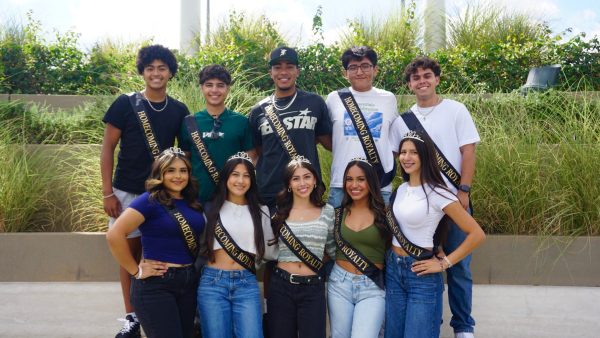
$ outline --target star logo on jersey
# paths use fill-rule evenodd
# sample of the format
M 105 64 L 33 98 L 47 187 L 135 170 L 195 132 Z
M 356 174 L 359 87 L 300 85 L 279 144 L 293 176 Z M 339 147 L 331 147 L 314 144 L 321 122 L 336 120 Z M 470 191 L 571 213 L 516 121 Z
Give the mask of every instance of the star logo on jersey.
M 301 116 L 307 116 L 311 111 L 307 108 L 303 110 L 300 110 L 298 115 Z
M 280 57 L 284 56 L 287 52 L 287 50 L 286 49 L 282 49 L 280 53 Z

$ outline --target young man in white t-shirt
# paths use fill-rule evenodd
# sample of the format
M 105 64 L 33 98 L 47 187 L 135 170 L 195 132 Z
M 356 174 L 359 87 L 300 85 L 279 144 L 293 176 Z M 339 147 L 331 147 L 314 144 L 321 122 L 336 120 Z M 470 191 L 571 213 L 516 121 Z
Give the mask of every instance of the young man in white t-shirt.
M 436 92 L 436 88 L 440 81 L 441 69 L 438 62 L 427 57 L 416 57 L 405 69 L 404 76 L 409 88 L 416 95 L 417 103 L 410 108 L 412 112 L 429 135 L 450 164 L 454 167 L 460 176 L 460 181 L 457 188 L 443 173 L 447 185 L 457 196 L 459 201 L 464 208 L 470 211 L 470 191 L 475 170 L 475 145 L 480 142 L 480 138 L 469 111 L 462 103 L 449 99 L 443 99 Z M 475 321 L 471 316 L 472 298 L 472 279 L 469 265 L 471 259 L 470 255 L 451 268 L 447 270 L 448 294 L 450 307 L 453 315 L 450 324 L 453 328 L 457 338 L 464 338 L 473 337 Z M 460 245 L 466 236 L 455 223 L 451 222 L 447 241 L 444 245 L 445 253 L 450 253 Z M 392 126 L 390 141 L 394 148 L 394 152 L 398 152 L 398 146 L 402 138 L 409 130 L 403 118 L 398 118 Z
M 390 92 L 373 87 L 373 81 L 378 72 L 376 52 L 370 48 L 365 46 L 355 47 L 345 50 L 341 57 L 344 76 L 350 83 L 349 89 L 356 101 L 366 121 L 372 136 L 385 173 L 389 172 L 394 169 L 394 163 L 393 148 L 390 143 L 389 131 L 392 124 L 398 115 L 396 97 Z M 328 203 L 335 207 L 340 207 L 343 195 L 344 178 L 343 174 L 347 163 L 352 159 L 358 157 L 366 158 L 366 156 L 351 118 L 336 90 L 328 95 L 326 102 L 332 124 L 332 160 L 330 180 L 330 189 Z M 391 183 L 382 188 L 382 194 L 387 204 L 391 191 Z

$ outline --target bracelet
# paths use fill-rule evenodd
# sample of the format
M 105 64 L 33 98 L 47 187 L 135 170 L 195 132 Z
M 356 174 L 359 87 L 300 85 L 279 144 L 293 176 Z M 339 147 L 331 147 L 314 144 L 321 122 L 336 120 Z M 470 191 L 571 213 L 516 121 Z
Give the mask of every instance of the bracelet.
M 142 278 L 143 272 L 141 264 L 139 265 L 138 266 L 138 272 L 136 278 L 136 279 L 140 279 Z
M 451 268 L 453 265 L 450 261 L 447 256 L 444 256 L 442 257 L 444 261 L 448 264 L 448 267 L 446 268 Z
M 103 199 L 111 198 L 109 197 L 115 196 L 114 192 L 108 195 L 104 196 L 103 195 Z
M 442 272 L 445 271 L 445 268 L 444 268 L 442 260 L 437 261 L 439 262 L 441 269 Z

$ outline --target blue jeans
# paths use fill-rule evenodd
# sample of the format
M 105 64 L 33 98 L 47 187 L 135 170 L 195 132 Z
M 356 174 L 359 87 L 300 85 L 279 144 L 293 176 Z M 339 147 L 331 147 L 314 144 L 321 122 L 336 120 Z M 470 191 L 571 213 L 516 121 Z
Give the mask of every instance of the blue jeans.
M 198 279 L 196 269 L 192 266 L 177 268 L 169 268 L 162 277 L 156 276 L 139 280 L 133 278 L 131 288 L 131 302 L 135 307 L 137 316 L 148 338 L 186 338 L 192 336 L 194 318 L 196 310 L 196 294 Z
M 412 265 L 416 260 L 409 256 L 399 256 L 390 249 L 386 257 L 386 303 L 385 338 L 438 338 L 440 334 L 440 328 L 442 320 L 443 298 L 443 278 L 441 273 L 429 274 L 418 276 L 411 270 Z
M 341 188 L 334 187 L 330 187 L 329 192 L 328 201 L 327 203 L 331 205 L 335 208 L 340 207 L 344 194 L 343 189 Z M 383 191 L 381 191 L 382 196 L 386 206 L 389 204 L 390 196 L 391 196 L 391 192 Z
M 327 300 L 329 312 L 331 334 L 331 338 L 375 338 L 379 335 L 385 315 L 385 291 L 380 289 L 371 279 L 364 275 L 359 275 L 348 272 L 336 264 L 329 276 Z
M 198 287 L 198 309 L 201 321 L 202 337 L 207 338 L 259 338 L 263 338 L 261 304 L 259 287 L 255 275 L 246 270 L 221 270 L 205 266 Z
M 470 254 L 446 271 L 449 304 L 452 314 L 450 325 L 456 333 L 461 332 L 474 332 L 475 320 L 471 317 L 472 301 L 472 287 L 473 283 L 470 268 L 471 254 Z M 453 222 L 449 219 L 449 231 L 447 240 L 443 247 L 446 254 L 453 252 L 466 238 L 466 234 Z

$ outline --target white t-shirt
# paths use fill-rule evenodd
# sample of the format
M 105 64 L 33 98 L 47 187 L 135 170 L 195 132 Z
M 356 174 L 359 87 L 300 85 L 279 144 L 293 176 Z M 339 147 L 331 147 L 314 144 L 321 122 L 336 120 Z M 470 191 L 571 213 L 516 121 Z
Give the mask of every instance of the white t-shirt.
M 391 125 L 398 116 L 396 97 L 390 92 L 373 87 L 370 91 L 358 92 L 349 87 L 351 92 L 364 116 L 377 148 L 385 172 L 392 170 L 394 162 L 393 151 L 389 142 Z M 352 158 L 359 157 L 367 158 L 365 154 L 351 119 L 342 102 L 336 90 L 328 95 L 326 102 L 332 124 L 332 160 L 330 180 L 330 187 L 343 188 L 343 174 L 348 163 Z M 391 184 L 381 190 L 391 191 Z
M 254 240 L 254 230 L 251 215 L 247 205 L 238 205 L 226 200 L 221 208 L 219 212 L 222 224 L 235 242 L 241 249 L 251 253 L 256 254 L 256 246 Z M 261 220 L 265 247 L 264 259 L 273 260 L 277 259 L 277 254 L 275 246 L 268 246 L 267 242 L 274 238 L 273 232 L 271 227 L 268 206 L 261 206 L 262 214 Z M 213 250 L 223 249 L 215 237 L 213 245 Z
M 409 186 L 408 183 L 404 183 L 398 187 L 393 206 L 393 211 L 404 235 L 409 241 L 418 246 L 425 248 L 433 248 L 433 238 L 438 224 L 444 215 L 443 209 L 452 202 L 457 201 L 457 197 L 444 189 L 437 188 L 433 190 L 426 184 L 427 197 L 421 185 L 414 187 Z M 394 236 L 392 245 L 400 247 L 401 246 Z
M 480 142 L 480 138 L 471 116 L 464 104 L 450 99 L 444 99 L 437 107 L 432 110 L 424 117 L 419 114 L 416 105 L 412 105 L 411 109 L 429 135 L 444 155 L 459 173 L 461 173 L 461 168 L 462 156 L 460 150 L 461 146 Z M 402 118 L 398 118 L 391 127 L 390 138 L 390 142 L 393 146 L 395 152 L 399 152 L 398 147 L 402 138 L 409 130 Z M 447 185 L 453 192 L 457 192 L 456 188 L 450 183 L 443 173 L 442 175 Z

